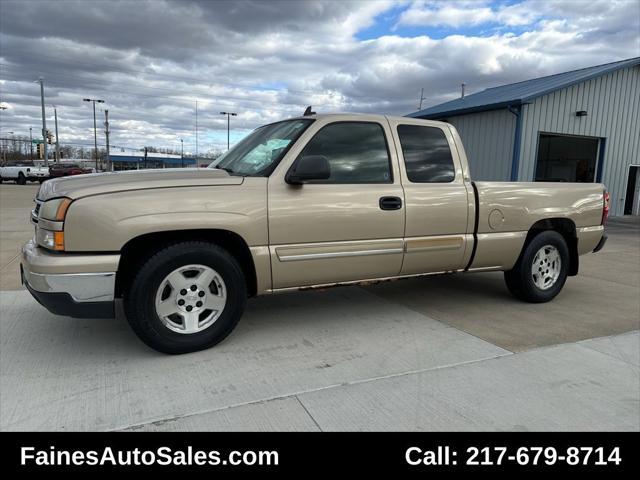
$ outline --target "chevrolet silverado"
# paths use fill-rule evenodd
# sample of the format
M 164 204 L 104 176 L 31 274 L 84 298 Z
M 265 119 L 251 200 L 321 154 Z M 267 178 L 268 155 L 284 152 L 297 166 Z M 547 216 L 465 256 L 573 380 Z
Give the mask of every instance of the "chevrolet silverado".
M 525 302 L 548 302 L 559 293 L 568 277 L 578 274 L 579 256 L 602 248 L 605 241 L 604 225 L 608 212 L 608 194 L 602 184 L 471 182 L 467 156 L 455 127 L 446 123 L 399 117 L 354 114 L 312 115 L 277 122 L 258 128 L 205 169 L 170 169 L 91 174 L 50 180 L 41 185 L 31 217 L 35 227 L 35 237 L 23 247 L 20 267 L 24 285 L 52 313 L 77 317 L 114 317 L 114 301 L 122 301 L 128 322 L 145 344 L 165 353 L 182 353 L 207 348 L 221 341 L 232 331 L 242 314 L 248 297 L 285 291 L 343 285 L 452 272 L 503 271 L 508 291 Z

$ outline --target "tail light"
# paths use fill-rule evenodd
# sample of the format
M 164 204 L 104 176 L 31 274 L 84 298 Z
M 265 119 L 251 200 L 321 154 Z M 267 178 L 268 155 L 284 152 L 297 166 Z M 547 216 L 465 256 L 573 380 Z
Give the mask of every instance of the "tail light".
M 603 207 L 602 220 L 601 224 L 604 225 L 608 218 L 610 209 L 610 196 L 609 192 L 605 190 L 603 196 Z

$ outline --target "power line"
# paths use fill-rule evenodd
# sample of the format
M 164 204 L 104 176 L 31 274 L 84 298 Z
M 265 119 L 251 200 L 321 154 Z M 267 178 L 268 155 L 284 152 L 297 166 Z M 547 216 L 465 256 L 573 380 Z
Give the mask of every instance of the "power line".
M 230 107 L 239 108 L 244 111 L 264 114 L 267 111 L 274 110 L 289 114 L 295 114 L 297 110 L 301 110 L 306 103 L 294 104 L 284 104 L 291 106 L 278 106 L 283 104 L 279 103 L 248 99 L 241 99 L 240 103 L 230 101 L 224 102 L 215 102 L 220 107 L 228 108 Z M 118 90 L 112 88 L 91 86 L 77 85 L 72 88 L 56 85 L 54 81 L 51 87 L 63 90 L 70 91 L 81 89 L 100 92 L 115 93 L 128 96 L 134 96 L 150 98 L 168 99 L 185 104 L 193 105 L 196 100 L 189 99 L 178 96 L 154 95 L 128 91 Z M 242 104 L 241 102 L 250 102 L 265 105 L 264 109 L 258 111 L 257 106 L 247 106 Z M 227 97 L 208 95 L 199 97 L 200 101 L 209 97 L 225 99 Z M 338 108 L 339 105 L 316 104 L 317 107 Z M 28 82 L 28 80 L 24 78 L 10 81 L 21 81 Z M 215 118 L 212 113 L 210 118 Z M 213 112 L 217 108 L 213 108 Z

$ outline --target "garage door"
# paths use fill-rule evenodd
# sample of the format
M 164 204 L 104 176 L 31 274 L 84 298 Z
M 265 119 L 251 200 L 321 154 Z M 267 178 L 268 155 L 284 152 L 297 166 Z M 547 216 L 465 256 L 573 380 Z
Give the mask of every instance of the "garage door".
M 538 152 L 535 181 L 582 182 L 594 182 L 596 178 L 596 173 L 598 154 L 599 138 L 589 137 L 582 137 L 542 133 L 539 135 Z

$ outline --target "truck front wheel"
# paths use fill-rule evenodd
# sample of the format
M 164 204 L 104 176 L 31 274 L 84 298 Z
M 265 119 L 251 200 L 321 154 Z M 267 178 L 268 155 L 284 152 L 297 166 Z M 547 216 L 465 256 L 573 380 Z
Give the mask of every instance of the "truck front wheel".
M 208 348 L 223 340 L 235 327 L 244 310 L 247 295 L 244 275 L 236 260 L 226 251 L 212 243 L 196 241 L 190 241 L 171 245 L 159 251 L 144 262 L 123 295 L 125 312 L 129 323 L 141 340 L 154 349 L 164 353 L 177 354 L 191 352 Z
M 569 251 L 565 240 L 560 233 L 553 231 L 543 231 L 535 236 L 526 246 L 513 269 L 504 273 L 505 282 L 510 292 L 519 299 L 532 303 L 543 303 L 552 300 L 562 289 L 566 281 L 569 264 Z

